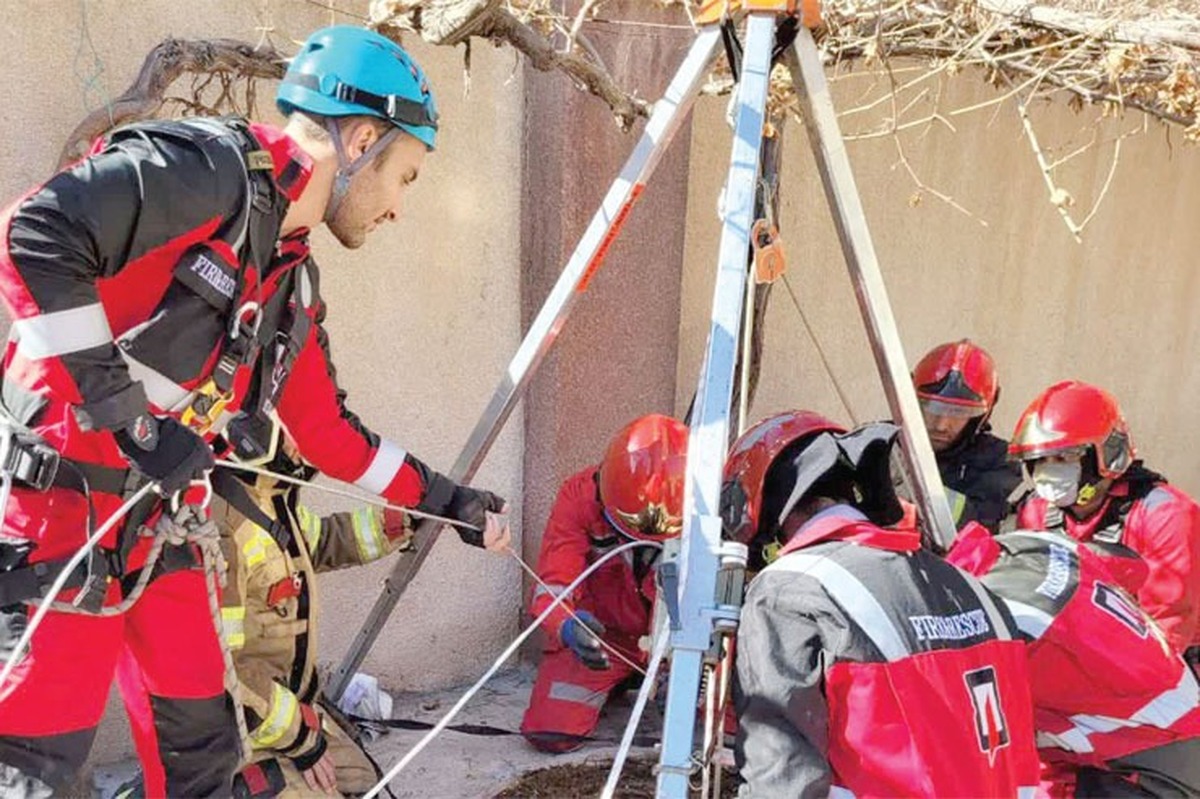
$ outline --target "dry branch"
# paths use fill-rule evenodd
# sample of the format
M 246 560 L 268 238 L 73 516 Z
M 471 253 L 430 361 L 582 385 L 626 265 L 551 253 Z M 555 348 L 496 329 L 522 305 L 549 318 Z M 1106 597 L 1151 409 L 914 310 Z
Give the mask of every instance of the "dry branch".
M 116 126 L 154 116 L 166 100 L 166 93 L 173 83 L 185 74 L 207 76 L 224 74 L 234 79 L 280 79 L 285 69 L 283 57 L 269 45 L 256 48 L 245 42 L 230 39 L 184 40 L 169 38 L 157 45 L 147 56 L 133 84 L 109 105 L 91 112 L 69 135 L 60 155 L 59 166 L 67 164 L 84 154 L 94 139 Z

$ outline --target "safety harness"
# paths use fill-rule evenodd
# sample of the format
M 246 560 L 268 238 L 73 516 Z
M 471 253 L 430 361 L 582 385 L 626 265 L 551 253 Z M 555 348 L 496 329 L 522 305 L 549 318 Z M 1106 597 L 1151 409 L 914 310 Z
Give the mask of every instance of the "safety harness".
M 265 448 L 272 423 L 264 421 L 273 409 L 313 323 L 305 312 L 317 296 L 315 274 L 307 259 L 291 267 L 264 308 L 263 284 L 276 249 L 277 234 L 287 202 L 283 194 L 299 175 L 299 167 L 292 161 L 276 177 L 274 158 L 258 142 L 243 119 L 195 120 L 190 122 L 237 148 L 244 170 L 248 193 L 244 211 L 236 221 L 239 263 L 235 294 L 243 303 L 233 312 L 212 374 L 194 393 L 180 420 L 205 435 L 221 420 L 232 426 L 228 438 L 238 455 L 252 455 Z M 95 525 L 92 490 L 129 498 L 146 480 L 134 470 L 101 466 L 65 458 L 27 427 L 47 400 L 43 396 L 25 395 L 12 381 L 4 381 L 0 415 L 0 516 L 4 512 L 11 486 L 43 492 L 59 487 L 80 493 L 87 499 L 89 532 Z M 96 613 L 103 605 L 110 577 L 120 577 L 126 598 L 150 568 L 146 582 L 164 574 L 195 567 L 201 563 L 196 547 L 183 543 L 163 547 L 153 563 L 127 574 L 127 559 L 144 524 L 162 501 L 152 494 L 127 513 L 115 551 L 97 549 L 67 578 L 66 589 L 81 589 L 72 604 L 76 609 Z M 0 608 L 42 598 L 69 559 L 27 562 L 33 546 L 6 544 L 0 547 Z M 245 378 L 249 385 L 242 409 L 231 421 L 221 419 L 236 395 L 235 383 Z M 255 273 L 255 300 L 247 300 L 249 272 Z M 154 132 L 158 125 L 142 123 L 137 130 Z M 109 141 L 119 140 L 122 130 L 111 133 Z

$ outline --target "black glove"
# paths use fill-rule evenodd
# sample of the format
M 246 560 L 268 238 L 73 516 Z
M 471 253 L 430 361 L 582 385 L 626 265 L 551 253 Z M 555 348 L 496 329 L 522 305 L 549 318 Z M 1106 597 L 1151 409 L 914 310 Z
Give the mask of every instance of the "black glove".
M 0 607 L 0 663 L 6 662 L 12 655 L 18 642 L 26 630 L 28 613 L 23 605 L 18 604 L 13 606 Z
M 445 515 L 480 528 L 476 531 L 459 527 L 455 528 L 462 540 L 469 545 L 483 547 L 483 531 L 487 521 L 486 512 L 499 513 L 506 503 L 503 498 L 486 490 L 476 489 L 463 485 L 457 485 L 445 510 Z
M 200 478 L 214 466 L 215 460 L 211 448 L 200 436 L 173 418 L 158 418 L 144 414 L 114 434 L 121 451 L 140 473 L 159 483 L 164 496 L 169 496 L 187 487 L 192 480 Z
M 578 619 L 574 617 L 568 618 L 560 627 L 560 638 L 564 646 L 570 649 L 587 668 L 594 670 L 605 670 L 610 668 L 610 661 L 600 642 L 599 636 L 605 632 L 605 626 L 589 612 L 580 610 L 575 612 Z

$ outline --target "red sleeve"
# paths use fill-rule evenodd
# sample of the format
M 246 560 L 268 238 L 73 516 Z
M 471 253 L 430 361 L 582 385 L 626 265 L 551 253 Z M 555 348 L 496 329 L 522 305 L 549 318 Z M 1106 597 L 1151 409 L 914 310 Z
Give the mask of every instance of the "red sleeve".
M 423 499 L 429 479 L 429 469 L 399 446 L 373 433 L 345 405 L 345 393 L 339 389 L 329 355 L 327 335 L 320 324 L 323 313 L 319 312 L 292 367 L 278 404 L 279 415 L 303 457 L 320 471 L 337 479 L 355 484 L 394 503 L 405 506 L 415 506 Z
M 561 487 L 551 512 L 542 540 L 537 570 L 539 576 L 546 586 L 535 585 L 530 603 L 530 611 L 535 617 L 541 614 L 557 595 L 579 576 L 587 567 L 591 544 L 588 528 L 598 514 L 595 485 L 592 477 L 594 468 L 570 477 Z M 564 608 L 571 606 L 569 600 L 564 600 L 547 619 L 542 627 L 557 640 L 560 627 L 570 616 Z
M 1187 496 L 1168 486 L 1159 486 L 1139 502 L 1127 521 L 1126 544 L 1140 554 L 1147 563 L 1149 574 L 1137 596 L 1140 604 L 1160 625 L 1172 645 L 1181 651 L 1196 641 L 1200 595 L 1200 507 Z

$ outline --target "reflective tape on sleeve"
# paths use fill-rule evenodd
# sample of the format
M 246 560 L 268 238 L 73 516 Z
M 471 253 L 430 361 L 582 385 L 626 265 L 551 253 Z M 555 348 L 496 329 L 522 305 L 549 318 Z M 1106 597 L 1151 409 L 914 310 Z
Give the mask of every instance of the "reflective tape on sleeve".
M 406 450 L 385 439 L 381 443 L 366 471 L 354 482 L 360 487 L 375 494 L 382 494 L 402 468 L 407 454 Z
M 97 302 L 92 304 L 16 320 L 12 323 L 12 332 L 17 339 L 19 351 L 27 358 L 35 360 L 67 354 L 93 348 L 113 341 L 113 336 L 103 306 Z
M 278 743 L 289 729 L 296 718 L 299 707 L 298 700 L 292 692 L 276 683 L 273 687 L 270 709 L 267 718 L 249 735 L 256 748 L 269 748 Z

